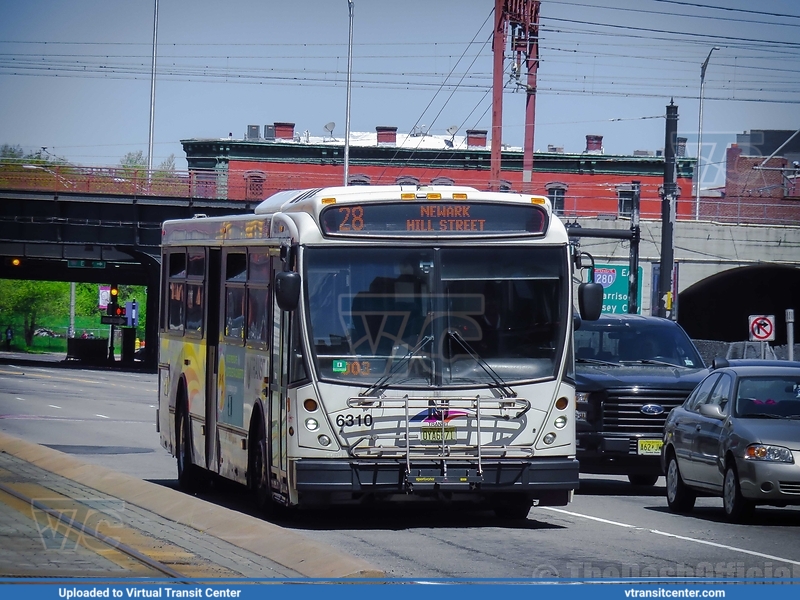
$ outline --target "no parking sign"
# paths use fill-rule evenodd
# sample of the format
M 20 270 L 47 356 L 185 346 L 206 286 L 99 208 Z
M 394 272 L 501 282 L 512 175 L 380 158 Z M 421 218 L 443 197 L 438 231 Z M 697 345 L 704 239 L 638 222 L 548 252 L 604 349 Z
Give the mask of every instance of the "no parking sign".
M 760 342 L 775 341 L 775 315 L 751 315 L 749 318 L 749 341 Z

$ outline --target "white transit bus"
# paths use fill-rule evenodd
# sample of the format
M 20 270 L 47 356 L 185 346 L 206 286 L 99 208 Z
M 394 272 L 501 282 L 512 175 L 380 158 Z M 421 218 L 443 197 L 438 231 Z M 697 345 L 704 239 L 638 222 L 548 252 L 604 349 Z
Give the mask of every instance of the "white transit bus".
M 576 456 L 573 329 L 573 273 L 577 262 L 565 229 L 545 197 L 450 186 L 355 186 L 280 192 L 262 202 L 252 215 L 165 221 L 163 228 L 157 425 L 162 445 L 177 457 L 180 484 L 189 489 L 211 473 L 248 485 L 260 505 L 311 506 L 384 500 L 419 499 L 479 502 L 510 518 L 524 518 L 532 505 L 567 505 L 579 481 Z M 585 319 L 598 318 L 603 288 L 585 282 L 577 294 Z

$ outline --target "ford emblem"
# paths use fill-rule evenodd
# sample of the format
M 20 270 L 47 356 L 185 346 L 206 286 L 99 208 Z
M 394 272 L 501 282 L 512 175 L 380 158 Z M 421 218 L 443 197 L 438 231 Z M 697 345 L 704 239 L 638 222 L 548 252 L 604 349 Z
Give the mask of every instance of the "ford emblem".
M 663 414 L 665 412 L 663 406 L 656 404 L 649 404 L 642 406 L 640 410 L 643 414 L 648 415 L 654 416 Z

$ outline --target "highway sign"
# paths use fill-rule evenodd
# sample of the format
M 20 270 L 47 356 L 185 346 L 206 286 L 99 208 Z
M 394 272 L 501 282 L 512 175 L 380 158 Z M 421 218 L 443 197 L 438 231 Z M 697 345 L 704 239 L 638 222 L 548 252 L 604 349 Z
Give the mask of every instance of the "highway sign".
M 751 315 L 749 318 L 749 327 L 750 341 L 756 341 L 763 342 L 775 340 L 775 315 Z
M 87 260 L 69 259 L 67 262 L 69 268 L 106 268 L 106 262 L 99 260 Z
M 602 312 L 615 314 L 628 313 L 628 305 L 629 267 L 624 265 L 602 264 L 597 263 L 594 269 L 594 282 L 603 285 L 603 299 Z M 638 274 L 637 307 L 641 308 L 641 293 L 642 267 L 638 267 Z

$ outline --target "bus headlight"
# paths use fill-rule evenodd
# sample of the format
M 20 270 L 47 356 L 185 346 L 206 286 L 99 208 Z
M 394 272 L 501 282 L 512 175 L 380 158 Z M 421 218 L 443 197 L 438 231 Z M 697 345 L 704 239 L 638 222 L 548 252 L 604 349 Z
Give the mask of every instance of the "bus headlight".
M 319 424 L 317 420 L 312 418 L 309 418 L 305 420 L 305 424 L 306 428 L 310 431 L 314 431 L 318 429 L 319 428 Z
M 318 440 L 321 445 L 325 447 L 329 446 L 331 443 L 331 439 L 327 436 L 323 434 L 318 436 Z
M 552 432 L 546 434 L 543 439 L 544 443 L 548 445 L 552 444 L 555 440 L 556 438 L 556 434 Z
M 567 422 L 567 417 L 563 415 L 555 419 L 554 424 L 557 429 L 562 429 L 566 426 Z

